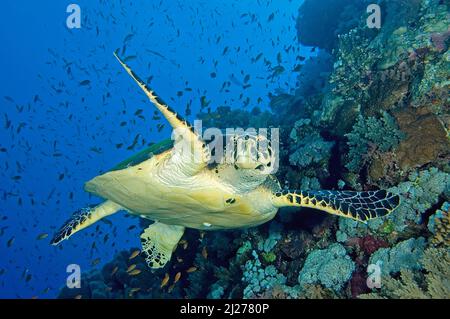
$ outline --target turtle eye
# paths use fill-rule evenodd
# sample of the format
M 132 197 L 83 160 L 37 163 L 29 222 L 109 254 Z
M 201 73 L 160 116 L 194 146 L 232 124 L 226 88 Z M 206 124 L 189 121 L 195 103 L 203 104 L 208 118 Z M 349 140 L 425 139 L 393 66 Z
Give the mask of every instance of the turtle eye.
M 261 164 L 257 166 L 256 169 L 263 171 L 265 167 L 263 166 L 265 165 Z

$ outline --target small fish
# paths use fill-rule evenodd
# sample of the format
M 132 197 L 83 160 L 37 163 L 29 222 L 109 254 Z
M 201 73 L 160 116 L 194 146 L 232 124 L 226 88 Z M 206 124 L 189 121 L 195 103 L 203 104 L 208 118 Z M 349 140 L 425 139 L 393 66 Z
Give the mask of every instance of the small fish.
M 97 258 L 93 260 L 91 264 L 93 266 L 95 266 L 99 264 L 100 262 L 100 258 Z
M 174 284 L 176 283 L 180 280 L 181 276 L 181 272 L 178 272 L 175 276 L 173 285 Z
M 4 96 L 4 99 L 12 103 L 14 103 L 14 101 L 12 97 L 8 96 Z
M 133 55 L 134 56 L 129 56 L 124 58 L 124 62 L 128 62 L 137 58 L 137 56 Z
M 142 289 L 138 287 L 135 288 L 131 288 L 130 291 L 130 293 L 134 293 L 139 291 Z
M 160 132 L 161 132 L 165 125 L 166 124 L 157 124 L 157 131 Z
M 137 265 L 135 264 L 133 264 L 129 266 L 127 270 L 128 273 L 132 271 L 136 268 Z
M 168 293 L 171 293 L 175 286 L 175 284 L 172 284 L 168 289 Z
M 272 70 L 273 71 L 272 76 L 273 77 L 277 76 L 281 74 L 285 71 L 284 67 L 283 67 L 279 65 L 279 66 L 274 67 Z
M 189 268 L 185 271 L 188 273 L 192 273 L 196 271 L 197 271 L 197 267 L 193 266 Z
M 208 254 L 207 249 L 205 245 L 202 250 L 202 255 L 206 260 L 208 256 Z
M 37 236 L 37 240 L 41 240 L 47 238 L 48 236 L 48 234 L 47 233 L 43 233 Z
M 139 269 L 135 269 L 127 273 L 130 275 L 133 276 L 139 275 L 142 271 Z
M 118 271 L 119 267 L 117 265 L 112 271 L 111 273 L 111 277 L 113 275 Z
M 12 238 L 8 240 L 7 245 L 7 247 L 11 247 L 13 244 L 15 240 L 15 239 L 14 235 Z
M 253 62 L 257 62 L 263 55 L 263 53 L 259 53 L 253 60 Z
M 166 273 L 165 276 L 162 281 L 160 287 L 161 288 L 165 287 L 168 284 L 170 277 L 168 273 Z
M 129 34 L 125 37 L 125 38 L 123 42 L 129 42 L 127 41 L 131 40 L 134 35 L 133 33 Z
M 137 250 L 133 251 L 129 258 L 129 260 L 131 260 L 138 256 L 140 254 L 140 250 Z
M 293 72 L 300 72 L 303 66 L 304 65 L 299 64 L 301 65 L 296 65 L 293 70 Z
M 82 297 L 82 295 L 78 295 L 73 298 L 75 299 L 81 299 Z
M 91 81 L 89 80 L 84 80 L 80 82 L 79 85 L 82 86 L 86 86 L 90 85 Z
M 281 64 L 282 62 L 282 56 L 280 51 L 277 55 L 277 60 L 278 64 Z

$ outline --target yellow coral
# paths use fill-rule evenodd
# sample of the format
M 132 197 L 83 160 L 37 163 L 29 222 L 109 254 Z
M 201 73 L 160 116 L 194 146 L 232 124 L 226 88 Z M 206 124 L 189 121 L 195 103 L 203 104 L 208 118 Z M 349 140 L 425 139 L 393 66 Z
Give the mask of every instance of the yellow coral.
M 435 217 L 434 221 L 435 223 L 435 234 L 432 239 L 431 241 L 433 245 L 437 246 L 439 245 L 443 245 L 447 247 L 450 247 L 450 214 L 448 210 L 446 211 L 441 211 L 442 217 Z
M 439 248 L 431 247 L 426 249 L 420 263 L 426 272 L 415 275 L 411 270 L 402 270 L 399 279 L 395 279 L 391 277 L 384 277 L 382 281 L 382 287 L 380 291 L 372 293 L 359 295 L 359 298 L 366 299 L 380 299 L 385 298 L 408 299 L 450 299 L 450 252 L 445 248 Z

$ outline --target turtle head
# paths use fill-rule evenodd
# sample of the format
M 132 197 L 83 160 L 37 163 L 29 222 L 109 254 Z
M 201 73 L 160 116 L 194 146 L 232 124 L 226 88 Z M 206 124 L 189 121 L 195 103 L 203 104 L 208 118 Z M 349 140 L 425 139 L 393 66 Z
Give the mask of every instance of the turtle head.
M 229 141 L 231 148 L 230 158 L 235 166 L 241 169 L 246 169 L 260 171 L 261 174 L 270 174 L 272 170 L 273 158 L 274 154 L 273 154 L 269 140 L 265 136 L 248 133 L 236 134 L 232 135 Z

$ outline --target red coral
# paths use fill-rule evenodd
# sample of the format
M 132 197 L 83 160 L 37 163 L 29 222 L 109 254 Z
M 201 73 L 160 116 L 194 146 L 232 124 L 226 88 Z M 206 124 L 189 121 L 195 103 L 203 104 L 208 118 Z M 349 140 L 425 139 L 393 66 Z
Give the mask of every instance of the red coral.
M 353 298 L 357 298 L 358 295 L 369 292 L 369 288 L 367 286 L 366 279 L 367 281 L 365 274 L 361 272 L 356 272 L 351 279 L 350 283 L 351 293 Z
M 360 246 L 365 253 L 366 255 L 370 255 L 380 248 L 385 248 L 389 247 L 388 243 L 385 241 L 381 239 L 369 235 L 364 237 L 363 237 L 362 241 L 361 246 Z
M 389 247 L 388 243 L 385 241 L 381 239 L 375 237 L 371 235 L 368 235 L 364 237 L 356 237 L 350 238 L 345 242 L 349 246 L 358 247 L 360 251 L 363 251 L 365 255 L 369 256 L 370 255 L 380 248 L 384 248 Z

